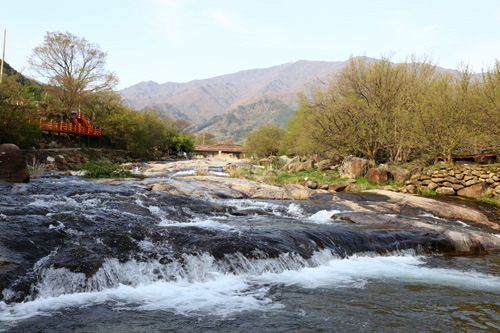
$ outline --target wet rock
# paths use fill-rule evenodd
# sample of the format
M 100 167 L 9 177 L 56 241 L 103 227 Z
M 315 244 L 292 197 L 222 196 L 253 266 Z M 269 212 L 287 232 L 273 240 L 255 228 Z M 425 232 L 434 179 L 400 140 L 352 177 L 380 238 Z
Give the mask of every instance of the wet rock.
M 387 198 L 386 200 L 401 205 L 406 205 L 413 208 L 422 209 L 426 210 L 439 217 L 446 218 L 457 219 L 463 221 L 470 221 L 488 226 L 496 230 L 500 229 L 500 225 L 498 223 L 490 222 L 486 215 L 474 209 L 456 204 L 455 205 L 425 197 L 399 193 L 377 190 L 369 190 L 365 193 L 373 193 L 380 194 Z
M 20 150 L 16 145 L 12 144 L 0 144 L 0 181 L 15 182 L 29 182 L 30 176 L 25 159 L 22 154 Z

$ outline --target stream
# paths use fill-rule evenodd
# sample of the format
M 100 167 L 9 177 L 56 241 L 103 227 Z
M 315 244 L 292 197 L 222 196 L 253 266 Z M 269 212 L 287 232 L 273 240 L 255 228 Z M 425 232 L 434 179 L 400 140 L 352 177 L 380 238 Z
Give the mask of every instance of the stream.
M 0 183 L 0 332 L 160 332 L 173 330 L 181 332 L 213 332 L 406 331 L 500 331 L 500 256 L 496 254 L 451 256 L 453 244 L 439 232 L 407 226 L 361 224 L 331 217 L 353 209 L 328 200 L 282 201 L 179 196 L 153 191 L 136 181 L 122 181 L 111 184 L 70 176 L 55 178 L 47 174 L 26 184 Z M 400 219 L 441 219 L 424 212 L 419 216 L 405 217 L 403 211 Z M 384 200 L 374 196 L 369 200 Z

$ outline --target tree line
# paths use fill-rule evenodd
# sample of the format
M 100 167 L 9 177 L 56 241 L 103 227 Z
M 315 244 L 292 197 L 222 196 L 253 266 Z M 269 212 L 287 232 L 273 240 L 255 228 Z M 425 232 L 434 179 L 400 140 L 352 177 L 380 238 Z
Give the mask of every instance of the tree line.
M 248 152 L 260 155 L 282 151 L 300 155 L 321 154 L 351 154 L 368 158 L 372 164 L 383 161 L 402 162 L 419 158 L 431 159 L 446 158 L 453 154 L 473 154 L 499 150 L 500 142 L 500 64 L 497 60 L 493 66 L 479 74 L 473 74 L 468 66 L 462 66 L 456 71 L 440 71 L 429 59 L 417 59 L 413 57 L 402 63 L 393 63 L 389 58 L 375 59 L 357 57 L 351 58 L 343 70 L 316 85 L 307 93 L 299 93 L 297 100 L 299 105 L 289 123 L 286 131 L 274 128 L 271 134 L 269 126 L 261 126 L 247 137 L 246 147 Z M 255 148 L 255 137 L 272 137 L 273 148 L 263 152 Z M 281 132 L 276 140 L 276 131 Z
M 69 122 L 71 111 L 78 110 L 85 114 L 87 118 L 91 120 L 93 125 L 102 128 L 106 144 L 114 148 L 127 149 L 143 157 L 151 157 L 156 151 L 187 152 L 194 150 L 194 140 L 185 123 L 166 116 L 155 110 L 134 110 L 126 105 L 119 94 L 113 90 L 118 82 L 116 75 L 106 70 L 106 53 L 97 45 L 67 32 L 47 32 L 41 45 L 34 48 L 28 60 L 33 71 L 46 82 L 42 87 L 35 87 L 19 79 L 20 75 L 7 76 L 0 85 L 0 143 L 14 143 L 24 148 L 29 147 L 41 134 L 38 125 L 39 118 Z

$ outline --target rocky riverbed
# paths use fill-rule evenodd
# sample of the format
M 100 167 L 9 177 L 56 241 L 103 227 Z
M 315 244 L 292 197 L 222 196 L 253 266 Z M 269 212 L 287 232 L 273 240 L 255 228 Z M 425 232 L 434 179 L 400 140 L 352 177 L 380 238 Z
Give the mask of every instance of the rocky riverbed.
M 361 193 L 342 193 L 301 187 L 300 201 L 293 199 L 293 189 L 218 176 L 185 176 L 203 165 L 209 172 L 220 173 L 223 162 L 208 163 L 187 161 L 175 164 L 166 162 L 142 166 L 153 177 L 142 180 L 133 179 L 95 180 L 47 173 L 27 184 L 0 183 L 0 331 L 98 331 L 147 329 L 151 331 L 171 330 L 244 331 L 251 329 L 262 331 L 318 330 L 379 331 L 394 328 L 409 330 L 496 330 L 500 317 L 497 303 L 500 287 L 500 259 L 499 216 L 496 210 L 471 201 L 454 200 L 446 201 L 386 191 L 369 191 Z

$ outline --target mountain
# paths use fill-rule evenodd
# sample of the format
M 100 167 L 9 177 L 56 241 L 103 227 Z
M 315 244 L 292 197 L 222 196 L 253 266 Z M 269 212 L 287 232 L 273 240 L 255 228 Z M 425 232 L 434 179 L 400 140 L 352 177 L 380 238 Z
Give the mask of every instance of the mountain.
M 38 89 L 42 88 L 41 87 L 41 84 L 36 81 L 37 80 L 31 79 L 23 75 L 10 66 L 5 60 L 4 62 L 4 66 L 3 71 L 4 75 L 9 76 L 16 76 L 16 81 L 18 82 L 22 85 L 29 85 Z
M 212 117 L 224 114 L 241 106 L 252 108 L 251 104 L 256 103 L 263 98 L 274 99 L 293 109 L 296 105 L 295 100 L 297 91 L 308 90 L 308 87 L 314 84 L 316 79 L 326 77 L 328 73 L 335 72 L 343 68 L 348 61 L 331 62 L 309 61 L 302 60 L 268 68 L 247 70 L 203 80 L 196 80 L 185 83 L 178 83 L 170 82 L 159 84 L 153 81 L 143 82 L 119 91 L 126 103 L 135 108 L 156 108 L 176 118 L 182 118 L 190 121 L 194 124 L 199 124 L 211 120 Z
M 252 129 L 263 123 L 270 123 L 285 127 L 297 105 L 296 100 L 297 92 L 303 91 L 308 92 L 310 87 L 318 84 L 318 80 L 325 79 L 329 74 L 338 72 L 344 68 L 349 61 L 328 62 L 299 60 L 295 62 L 280 65 L 268 68 L 246 70 L 235 73 L 202 80 L 195 80 L 184 83 L 169 82 L 161 84 L 151 81 L 143 82 L 119 91 L 127 104 L 137 109 L 156 108 L 175 118 L 189 120 L 194 126 L 195 131 L 205 130 L 214 133 L 219 141 L 232 137 L 235 141 L 239 141 Z M 437 67 L 437 71 L 457 72 L 452 70 Z M 363 57 L 365 61 L 372 61 L 375 59 Z
M 264 96 L 255 101 L 245 105 L 240 105 L 224 114 L 219 115 L 212 118 L 195 127 L 195 132 L 207 131 L 215 134 L 218 140 L 223 140 L 230 137 L 236 142 L 243 140 L 247 133 L 261 124 L 267 123 L 285 128 L 294 111 L 294 109 L 277 98 L 272 98 Z

